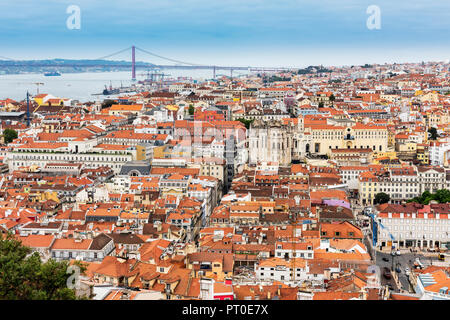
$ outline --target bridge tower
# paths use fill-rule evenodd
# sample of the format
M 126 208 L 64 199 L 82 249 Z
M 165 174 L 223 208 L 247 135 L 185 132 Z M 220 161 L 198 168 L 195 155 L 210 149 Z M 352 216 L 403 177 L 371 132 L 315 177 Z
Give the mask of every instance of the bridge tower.
M 136 79 L 136 74 L 135 57 L 135 47 L 133 44 L 132 49 L 132 81 L 135 81 Z
M 27 127 L 30 127 L 30 104 L 29 97 L 29 93 L 27 90 Z

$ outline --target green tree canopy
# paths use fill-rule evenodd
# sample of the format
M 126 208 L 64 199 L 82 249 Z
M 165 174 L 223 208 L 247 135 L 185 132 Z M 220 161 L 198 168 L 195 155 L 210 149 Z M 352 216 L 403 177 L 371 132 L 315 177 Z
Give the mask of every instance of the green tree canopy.
M 8 128 L 3 131 L 3 134 L 6 145 L 7 144 L 11 142 L 18 137 L 18 133 L 15 130 L 11 129 Z
M 407 202 L 414 202 L 422 204 L 427 205 L 433 200 L 438 202 L 439 203 L 449 203 L 450 201 L 450 190 L 446 189 L 442 189 L 435 191 L 437 192 L 433 194 L 428 191 L 424 191 L 421 196 L 408 200 Z
M 193 105 L 189 105 L 189 110 L 188 108 L 189 115 L 194 115 L 195 109 Z
M 243 118 L 239 118 L 235 120 L 242 122 L 245 126 L 248 130 L 249 129 L 252 122 L 253 122 L 253 118 L 252 120 L 248 120 Z
M 71 274 L 67 272 L 68 262 L 58 262 L 51 259 L 43 264 L 38 253 L 31 253 L 31 249 L 25 246 L 11 234 L 4 235 L 0 234 L 0 300 L 72 300 L 76 299 L 75 290 L 67 287 L 67 281 Z
M 388 194 L 381 192 L 382 193 L 378 193 L 375 195 L 374 202 L 376 204 L 382 204 L 386 203 L 390 201 L 390 196 Z
M 432 127 L 427 131 L 429 132 L 431 136 L 430 137 L 431 140 L 436 140 L 438 136 L 437 129 L 433 127 Z
M 101 107 L 103 109 L 108 108 L 112 106 L 112 105 L 116 103 L 114 100 L 108 99 L 106 99 L 102 102 Z

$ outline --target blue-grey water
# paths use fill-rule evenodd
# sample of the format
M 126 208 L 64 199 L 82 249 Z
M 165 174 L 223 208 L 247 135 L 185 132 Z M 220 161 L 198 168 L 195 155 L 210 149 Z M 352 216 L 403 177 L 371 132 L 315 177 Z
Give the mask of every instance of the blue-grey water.
M 69 98 L 78 100 L 84 102 L 102 100 L 105 96 L 94 96 L 93 94 L 102 92 L 107 84 L 108 88 L 110 84 L 114 87 L 127 86 L 131 85 L 131 72 L 122 72 L 77 73 L 67 73 L 60 76 L 52 77 L 47 77 L 42 74 L 24 74 L 4 75 L 0 74 L 0 99 L 10 98 L 19 101 L 25 99 L 27 90 L 33 95 L 37 94 L 37 90 L 39 86 L 39 93 L 47 93 L 62 98 Z M 199 81 L 212 78 L 212 70 L 169 70 L 162 71 L 170 78 L 189 77 Z M 141 72 L 137 71 L 137 81 L 142 80 L 146 78 L 146 72 Z M 37 85 L 34 83 L 43 83 L 43 85 Z

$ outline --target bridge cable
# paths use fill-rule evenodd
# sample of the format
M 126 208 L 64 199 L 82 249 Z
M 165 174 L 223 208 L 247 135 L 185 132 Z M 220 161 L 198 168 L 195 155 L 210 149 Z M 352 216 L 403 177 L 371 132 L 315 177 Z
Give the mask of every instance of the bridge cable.
M 136 49 L 147 54 L 163 59 L 169 61 L 181 64 L 189 65 L 194 66 L 200 66 L 202 65 L 186 62 L 177 60 L 161 56 L 151 52 L 145 50 L 140 48 L 136 47 Z
M 123 49 L 119 51 L 102 57 L 95 59 L 96 60 L 103 60 L 119 54 L 127 51 L 131 49 L 131 47 L 129 47 L 124 49 Z

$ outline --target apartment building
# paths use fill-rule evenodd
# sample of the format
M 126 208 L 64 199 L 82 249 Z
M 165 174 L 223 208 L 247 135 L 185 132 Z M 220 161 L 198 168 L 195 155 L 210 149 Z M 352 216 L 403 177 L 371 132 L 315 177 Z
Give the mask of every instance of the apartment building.
M 41 168 L 45 168 L 49 164 L 55 165 L 55 163 L 83 163 L 85 169 L 94 169 L 106 166 L 110 167 L 116 174 L 119 173 L 123 165 L 127 162 L 133 160 L 133 154 L 128 150 L 118 150 L 114 152 L 103 150 L 93 151 L 94 146 L 81 151 L 77 149 L 73 150 L 68 148 L 68 143 L 43 143 L 29 144 L 15 148 L 7 153 L 7 161 L 10 171 L 18 170 L 20 167 L 29 166 L 36 166 Z
M 405 166 L 398 168 L 392 168 L 387 170 L 375 171 L 367 171 L 360 174 L 358 188 L 360 204 L 373 204 L 376 194 L 382 192 L 389 195 L 392 203 L 401 203 L 405 201 L 421 195 L 425 191 L 435 192 L 440 189 L 448 188 L 450 182 L 446 172 L 443 168 L 434 167 L 412 166 Z
M 255 264 L 255 274 L 258 280 L 263 281 L 279 281 L 283 282 L 298 281 L 303 281 L 307 279 L 307 274 L 309 270 L 308 265 L 306 260 L 301 258 L 294 258 L 294 261 L 275 257 L 276 258 L 272 258 L 261 260 L 259 263 Z
M 377 246 L 389 247 L 394 246 L 398 248 L 418 247 L 423 248 L 445 248 L 450 246 L 450 204 L 434 204 L 424 205 L 416 203 L 409 203 L 405 204 L 384 204 L 377 207 L 377 219 L 384 227 L 377 227 Z
M 115 248 L 113 239 L 102 233 L 92 239 L 55 239 L 51 247 L 50 252 L 53 259 L 61 261 L 62 260 L 80 259 L 83 261 L 101 261 L 112 252 Z

